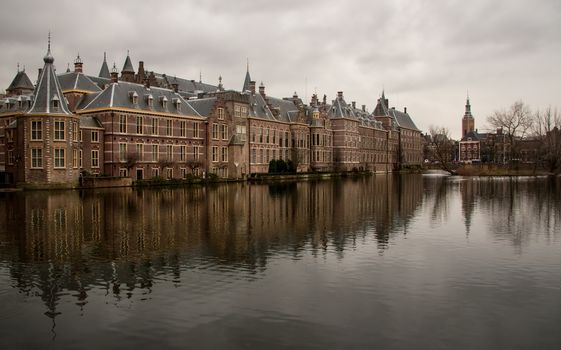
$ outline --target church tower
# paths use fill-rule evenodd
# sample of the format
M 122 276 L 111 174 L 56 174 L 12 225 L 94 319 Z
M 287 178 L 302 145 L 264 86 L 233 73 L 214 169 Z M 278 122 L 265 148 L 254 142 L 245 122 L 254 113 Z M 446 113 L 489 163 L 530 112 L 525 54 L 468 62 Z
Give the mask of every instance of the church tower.
M 474 118 L 471 113 L 471 108 L 469 96 L 468 94 L 465 107 L 465 111 L 464 115 L 462 119 L 462 138 L 463 138 L 469 133 L 474 131 L 475 129 L 475 123 Z

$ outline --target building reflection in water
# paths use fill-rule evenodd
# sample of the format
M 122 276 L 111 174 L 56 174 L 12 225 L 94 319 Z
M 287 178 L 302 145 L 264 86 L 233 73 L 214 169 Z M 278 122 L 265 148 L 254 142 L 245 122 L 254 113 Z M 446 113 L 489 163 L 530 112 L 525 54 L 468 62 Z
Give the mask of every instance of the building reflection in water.
M 164 274 L 177 283 L 181 283 L 181 270 L 192 268 L 219 268 L 223 266 L 238 269 L 251 276 L 256 276 L 266 268 L 268 259 L 279 254 L 289 254 L 297 257 L 307 249 L 318 255 L 332 250 L 342 257 L 347 246 L 356 244 L 357 239 L 374 234 L 381 251 L 386 248 L 391 235 L 405 230 L 408 221 L 422 202 L 422 187 L 419 183 L 420 179 L 385 176 L 370 178 L 344 179 L 332 181 L 283 183 L 267 185 L 236 184 L 172 189 L 130 189 L 64 192 L 37 192 L 6 194 L 0 200 L 0 238 L 3 243 L 0 249 L 0 259 L 9 265 L 11 277 L 22 294 L 40 296 L 47 307 L 46 316 L 57 316 L 56 304 L 61 294 L 70 291 L 79 307 L 84 307 L 91 288 L 103 288 L 117 298 L 130 297 L 136 288 L 150 293 L 156 276 Z
M 407 234 L 411 220 L 419 214 L 421 206 L 430 206 L 431 220 L 445 223 L 448 219 L 450 202 L 459 191 L 467 235 L 473 230 L 472 217 L 476 209 L 489 213 L 489 221 L 498 227 L 491 232 L 521 247 L 537 225 L 550 235 L 561 224 L 559 180 L 549 183 L 526 181 L 490 181 L 435 179 L 413 175 L 409 176 L 381 176 L 312 182 L 298 182 L 263 185 L 236 184 L 170 189 L 131 189 L 83 191 L 11 193 L 0 196 L 0 260 L 8 269 L 13 284 L 24 295 L 40 297 L 46 306 L 46 315 L 54 319 L 61 295 L 72 295 L 78 307 L 83 308 L 91 291 L 100 289 L 118 299 L 129 298 L 139 290 L 148 295 L 162 278 L 180 285 L 185 270 L 233 269 L 250 279 L 259 278 L 272 257 L 288 254 L 296 259 L 308 250 L 314 255 L 333 253 L 342 258 L 347 250 L 366 238 L 375 238 L 381 255 L 387 247 L 393 236 Z M 536 214 L 539 220 L 527 221 L 521 212 Z

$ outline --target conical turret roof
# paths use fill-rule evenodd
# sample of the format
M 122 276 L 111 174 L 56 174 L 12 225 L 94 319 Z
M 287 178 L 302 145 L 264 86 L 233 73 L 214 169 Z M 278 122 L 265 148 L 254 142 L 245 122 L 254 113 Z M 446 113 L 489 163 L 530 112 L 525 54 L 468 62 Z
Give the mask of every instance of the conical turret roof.
M 27 114 L 61 114 L 72 115 L 69 109 L 64 96 L 57 76 L 53 65 L 54 59 L 50 50 L 50 37 L 47 53 L 43 59 L 45 63 L 34 92 L 33 104 Z
M 121 74 L 122 73 L 135 73 L 131 60 L 128 52 L 127 55 Z
M 106 59 L 106 54 L 104 51 L 104 57 L 102 65 L 98 76 L 102 78 L 104 78 L 111 79 L 110 74 Z

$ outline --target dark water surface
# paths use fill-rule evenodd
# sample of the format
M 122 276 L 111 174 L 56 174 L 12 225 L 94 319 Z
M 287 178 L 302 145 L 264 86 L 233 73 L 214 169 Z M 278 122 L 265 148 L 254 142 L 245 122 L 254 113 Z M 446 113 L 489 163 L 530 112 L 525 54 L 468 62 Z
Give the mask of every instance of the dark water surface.
M 561 181 L 542 178 L 496 179 L 451 178 L 416 176 L 389 176 L 269 185 L 241 184 L 173 189 L 0 193 L 0 348 L 59 348 L 118 349 L 127 348 L 270 349 L 282 348 L 317 349 L 391 348 L 398 349 L 561 349 Z

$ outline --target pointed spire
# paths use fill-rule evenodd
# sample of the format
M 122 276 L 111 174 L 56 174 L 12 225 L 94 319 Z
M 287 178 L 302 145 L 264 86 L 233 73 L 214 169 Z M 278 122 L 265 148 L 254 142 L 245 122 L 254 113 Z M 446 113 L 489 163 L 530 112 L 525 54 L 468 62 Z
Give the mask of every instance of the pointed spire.
M 465 112 L 464 117 L 472 117 L 471 110 L 470 100 L 469 96 L 469 92 L 468 90 L 466 99 Z
M 104 56 L 102 65 L 98 76 L 100 77 L 109 79 L 111 76 L 110 77 L 110 72 L 107 63 L 106 56 L 106 52 L 104 52 Z
M 129 50 L 127 50 L 127 56 L 121 73 L 134 73 L 135 72 L 131 61 L 130 56 Z
M 67 73 L 71 72 L 69 64 L 69 62 L 67 62 L 67 68 L 66 73 Z
M 245 78 L 242 90 L 242 92 L 249 91 L 251 90 L 250 85 L 251 81 L 252 81 L 250 76 L 249 69 L 249 59 L 247 59 L 247 69 Z
M 218 90 L 221 91 L 223 91 L 224 90 L 222 82 L 222 77 L 220 74 L 219 79 Z
M 54 63 L 54 58 L 51 53 L 51 34 L 49 30 L 48 37 L 48 49 L 47 53 L 44 57 L 43 59 L 45 64 L 50 64 Z

